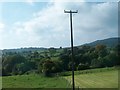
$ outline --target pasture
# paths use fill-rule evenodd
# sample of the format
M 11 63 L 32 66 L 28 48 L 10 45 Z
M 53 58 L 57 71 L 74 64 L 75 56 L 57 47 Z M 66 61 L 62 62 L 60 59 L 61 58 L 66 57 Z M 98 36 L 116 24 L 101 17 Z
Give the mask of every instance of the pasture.
M 68 88 L 66 87 L 68 82 L 64 79 L 63 78 L 55 77 L 45 77 L 41 75 L 35 75 L 37 74 L 33 75 L 24 75 L 10 76 L 2 77 L 2 88 Z
M 108 71 L 97 72 L 91 73 L 89 73 L 85 74 L 87 73 L 79 74 L 75 75 L 75 85 L 77 89 L 78 87 L 81 88 L 118 88 L 118 71 L 116 70 L 110 70 Z M 73 77 L 69 76 L 65 76 L 64 78 L 69 81 L 70 84 L 72 80 L 70 79 Z
M 72 84 L 71 82 L 72 82 L 71 78 L 72 78 L 71 74 L 71 70 L 70 72 L 66 72 L 62 73 L 62 75 L 55 77 L 43 77 L 45 76 L 35 74 L 25 75 L 8 76 L 2 77 L 2 87 L 5 88 L 71 88 Z M 101 69 L 93 69 L 89 70 L 75 71 L 75 84 L 76 88 L 106 88 L 118 88 L 118 70 L 114 68 L 105 68 Z

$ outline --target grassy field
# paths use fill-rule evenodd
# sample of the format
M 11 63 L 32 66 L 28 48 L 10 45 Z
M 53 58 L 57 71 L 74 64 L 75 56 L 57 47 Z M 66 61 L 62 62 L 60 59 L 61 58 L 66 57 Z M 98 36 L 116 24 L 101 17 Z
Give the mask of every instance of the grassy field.
M 85 88 L 118 88 L 118 71 L 116 70 L 110 70 L 108 71 L 99 72 L 89 73 L 85 74 L 85 73 L 77 75 L 75 75 L 75 83 L 76 87 Z M 70 83 L 71 81 L 71 76 L 65 76 L 64 78 L 68 80 Z
M 23 75 L 19 76 L 11 76 L 3 77 L 2 80 L 2 87 L 5 88 L 68 88 L 66 87 L 68 83 L 65 79 L 58 77 L 46 77 L 39 75 Z
M 45 77 L 41 75 L 32 74 L 30 75 L 24 75 L 10 76 L 2 77 L 2 84 L 3 88 L 71 88 L 71 72 L 66 72 L 64 76 L 62 75 L 58 77 Z M 104 68 L 102 69 L 97 69 L 87 70 L 79 71 L 75 71 L 75 83 L 76 87 L 85 88 L 117 88 L 118 86 L 118 70 L 117 70 L 114 68 Z

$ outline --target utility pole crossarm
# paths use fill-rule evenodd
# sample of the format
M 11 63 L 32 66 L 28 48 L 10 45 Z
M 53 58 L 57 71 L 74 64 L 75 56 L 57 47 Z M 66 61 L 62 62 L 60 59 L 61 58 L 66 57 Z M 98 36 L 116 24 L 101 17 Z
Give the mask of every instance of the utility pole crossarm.
M 78 13 L 78 10 L 74 11 L 69 10 L 68 12 L 68 10 L 64 10 L 64 13 Z

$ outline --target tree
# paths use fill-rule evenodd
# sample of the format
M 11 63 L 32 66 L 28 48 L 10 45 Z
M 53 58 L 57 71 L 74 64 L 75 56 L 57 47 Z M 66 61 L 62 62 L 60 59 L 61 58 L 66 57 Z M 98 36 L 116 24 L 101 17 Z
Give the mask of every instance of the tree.
M 100 64 L 98 60 L 97 59 L 93 59 L 91 62 L 91 66 L 92 68 L 96 68 L 100 67 Z
M 60 49 L 62 49 L 62 46 L 60 46 Z
M 25 57 L 22 56 L 18 54 L 14 54 L 16 55 L 13 55 L 5 57 L 4 61 L 2 62 L 3 64 L 3 68 L 5 73 L 6 72 L 8 74 L 12 73 L 13 70 L 16 64 L 19 64 L 26 61 Z
M 111 53 L 105 57 L 104 58 L 106 62 L 106 66 L 110 67 L 113 66 L 119 65 L 119 57 L 115 54 L 117 53 Z
M 54 62 L 50 60 L 46 60 L 43 64 L 43 68 L 42 72 L 43 72 L 45 76 L 51 76 L 51 73 L 53 73 L 55 69 L 54 66 L 55 68 L 55 63 Z
M 80 63 L 77 68 L 77 70 L 84 70 L 89 68 L 89 65 L 87 64 Z
M 62 65 L 63 70 L 68 70 L 68 65 L 70 61 L 70 56 L 67 54 L 61 54 L 59 57 L 60 61 L 61 59 Z
M 99 57 L 103 57 L 107 55 L 107 50 L 105 45 L 98 44 L 98 46 L 97 44 L 95 48 L 96 52 L 97 54 L 98 52 Z
M 39 58 L 39 54 L 36 50 L 33 54 L 34 59 L 35 58 Z
M 49 52 L 51 56 L 54 56 L 55 52 L 56 54 L 56 49 L 54 48 L 49 48 Z

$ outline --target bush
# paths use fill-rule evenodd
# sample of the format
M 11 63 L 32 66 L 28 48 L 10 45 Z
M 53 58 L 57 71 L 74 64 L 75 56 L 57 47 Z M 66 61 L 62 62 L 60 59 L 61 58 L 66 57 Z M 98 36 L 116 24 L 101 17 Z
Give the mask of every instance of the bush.
M 89 65 L 80 63 L 78 66 L 78 70 L 82 70 L 89 69 Z

